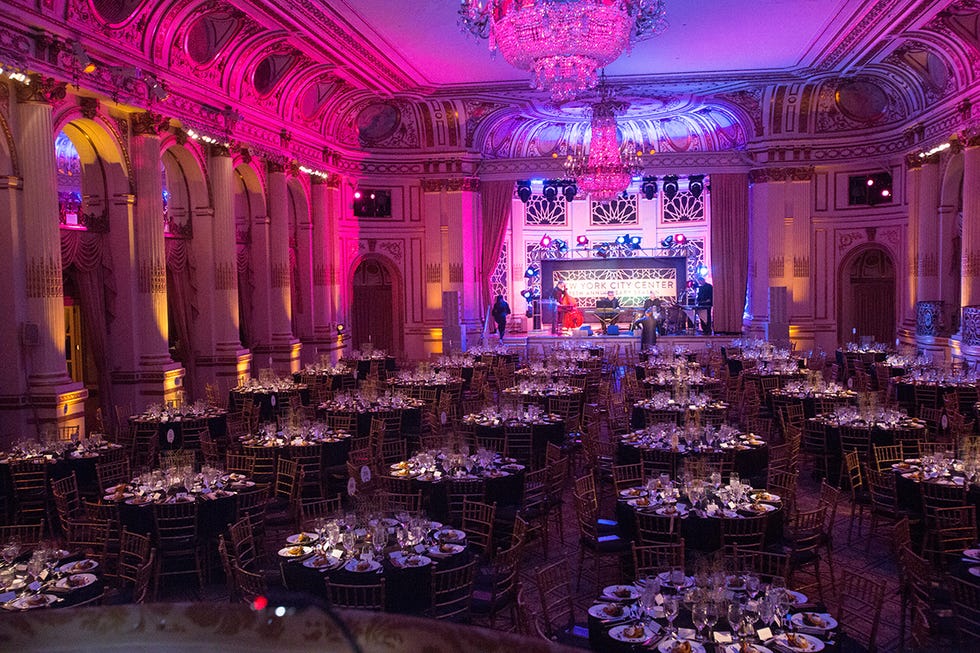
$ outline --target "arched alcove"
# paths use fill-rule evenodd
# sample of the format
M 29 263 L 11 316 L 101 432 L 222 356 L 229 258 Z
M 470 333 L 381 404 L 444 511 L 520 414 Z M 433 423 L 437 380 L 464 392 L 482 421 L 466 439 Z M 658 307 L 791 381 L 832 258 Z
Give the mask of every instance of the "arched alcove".
M 254 332 L 253 317 L 253 297 L 255 289 L 250 250 L 252 225 L 254 220 L 265 215 L 265 202 L 261 184 L 258 175 L 250 165 L 240 164 L 234 170 L 235 197 L 234 202 L 238 267 L 239 325 L 240 337 L 242 345 L 249 348 L 253 347 L 252 336 Z
M 838 273 L 839 284 L 838 337 L 839 342 L 847 342 L 865 337 L 873 337 L 876 342 L 893 342 L 896 330 L 896 274 L 894 262 L 890 253 L 882 245 L 872 244 L 854 250 L 842 263 Z
M 402 280 L 395 266 L 381 256 L 369 255 L 360 259 L 354 267 L 351 275 L 352 291 L 351 322 L 352 346 L 357 349 L 368 343 L 376 349 L 383 349 L 397 356 L 403 350 L 402 313 L 404 290 Z

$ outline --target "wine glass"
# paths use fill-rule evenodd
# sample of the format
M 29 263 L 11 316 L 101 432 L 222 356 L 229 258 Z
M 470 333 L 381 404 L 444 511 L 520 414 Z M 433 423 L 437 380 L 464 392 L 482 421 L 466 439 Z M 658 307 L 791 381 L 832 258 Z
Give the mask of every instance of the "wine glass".
M 668 622 L 668 632 L 671 634 L 676 636 L 676 632 L 673 623 L 679 612 L 679 608 L 680 602 L 679 597 L 675 595 L 664 597 L 663 605 L 665 616 Z
M 759 618 L 762 623 L 768 625 L 772 630 L 774 627 L 774 623 L 776 612 L 776 607 L 773 600 L 775 597 L 768 594 L 760 600 L 758 609 L 759 613 Z
M 9 565 L 13 563 L 17 558 L 20 555 L 21 549 L 19 541 L 15 538 L 10 540 L 0 551 L 0 555 L 2 555 L 4 561 Z
M 750 598 L 755 599 L 758 597 L 760 586 L 760 580 L 758 576 L 754 574 L 745 574 L 744 579 L 746 590 Z
M 741 603 L 736 598 L 732 598 L 728 603 L 727 610 L 727 618 L 734 635 L 738 635 L 740 630 L 740 626 L 743 616 Z
M 638 606 L 641 611 L 641 618 L 645 618 L 646 621 L 651 621 L 653 611 L 656 604 L 656 598 L 659 588 L 649 583 L 644 586 L 638 600 Z
M 697 641 L 705 641 L 703 630 L 708 624 L 708 602 L 699 602 L 694 605 L 692 609 L 692 617 L 693 623 L 697 631 Z
M 753 631 L 755 623 L 759 620 L 760 612 L 758 601 L 748 601 L 743 605 L 742 614 L 742 619 L 743 633 L 746 637 Z
M 711 634 L 718 622 L 720 613 L 718 602 L 710 601 L 706 603 L 706 609 L 705 613 L 706 617 L 706 623 L 707 631 L 706 636 L 710 639 Z

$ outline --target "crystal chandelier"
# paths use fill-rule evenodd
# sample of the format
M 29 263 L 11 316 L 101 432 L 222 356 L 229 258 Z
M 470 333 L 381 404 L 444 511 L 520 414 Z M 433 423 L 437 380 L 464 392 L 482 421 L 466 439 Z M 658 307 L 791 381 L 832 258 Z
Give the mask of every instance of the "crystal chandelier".
M 616 101 L 604 93 L 602 99 L 591 106 L 591 139 L 588 152 L 581 145 L 574 153 L 568 154 L 564 166 L 568 177 L 575 180 L 579 190 L 589 194 L 595 201 L 609 201 L 627 189 L 633 178 L 642 172 L 641 154 L 632 142 L 627 141 L 620 145 L 618 141 L 616 116 L 629 106 L 626 102 Z
M 598 83 L 598 70 L 616 60 L 632 43 L 662 32 L 666 29 L 664 0 L 460 0 L 459 21 L 461 27 L 479 38 L 488 38 L 491 51 L 500 51 L 506 61 L 517 68 L 534 72 L 534 87 L 550 92 L 553 100 L 562 101 L 574 96 L 576 92 L 594 87 Z

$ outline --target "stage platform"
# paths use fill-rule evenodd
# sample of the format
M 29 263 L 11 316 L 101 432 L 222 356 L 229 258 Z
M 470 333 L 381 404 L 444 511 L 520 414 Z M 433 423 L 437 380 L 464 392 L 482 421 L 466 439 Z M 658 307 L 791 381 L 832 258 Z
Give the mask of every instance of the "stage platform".
M 639 330 L 631 335 L 628 330 L 616 336 L 599 334 L 589 335 L 585 332 L 576 331 L 571 335 L 552 335 L 548 329 L 522 334 L 506 334 L 503 340 L 504 346 L 517 347 L 550 347 L 560 343 L 571 345 L 584 344 L 613 348 L 617 345 L 626 345 L 632 343 L 635 349 L 640 350 L 640 335 Z M 657 337 L 657 347 L 683 346 L 695 353 L 710 348 L 716 349 L 729 344 L 734 336 L 728 335 L 715 335 L 711 336 L 681 334 L 677 335 L 662 335 Z

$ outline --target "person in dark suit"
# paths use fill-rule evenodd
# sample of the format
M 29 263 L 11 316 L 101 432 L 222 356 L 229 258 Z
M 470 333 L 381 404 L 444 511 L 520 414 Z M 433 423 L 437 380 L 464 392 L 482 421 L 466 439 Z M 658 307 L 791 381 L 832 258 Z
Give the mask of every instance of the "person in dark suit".
M 606 297 L 598 299 L 596 303 L 596 308 L 607 309 L 620 309 L 620 303 L 618 299 L 615 295 L 614 291 L 609 290 Z
M 497 295 L 493 306 L 491 310 L 491 315 L 495 322 L 501 341 L 504 337 L 506 328 L 507 318 L 511 311 L 509 305 L 504 299 L 502 295 Z
M 713 293 L 713 286 L 705 280 L 702 276 L 698 275 L 695 280 L 697 284 L 696 307 L 696 311 L 701 324 L 702 334 L 709 335 L 713 334 L 712 317 Z
M 637 321 L 641 328 L 641 351 L 657 345 L 657 330 L 662 314 L 662 301 L 651 291 L 648 298 L 643 305 L 643 313 Z

